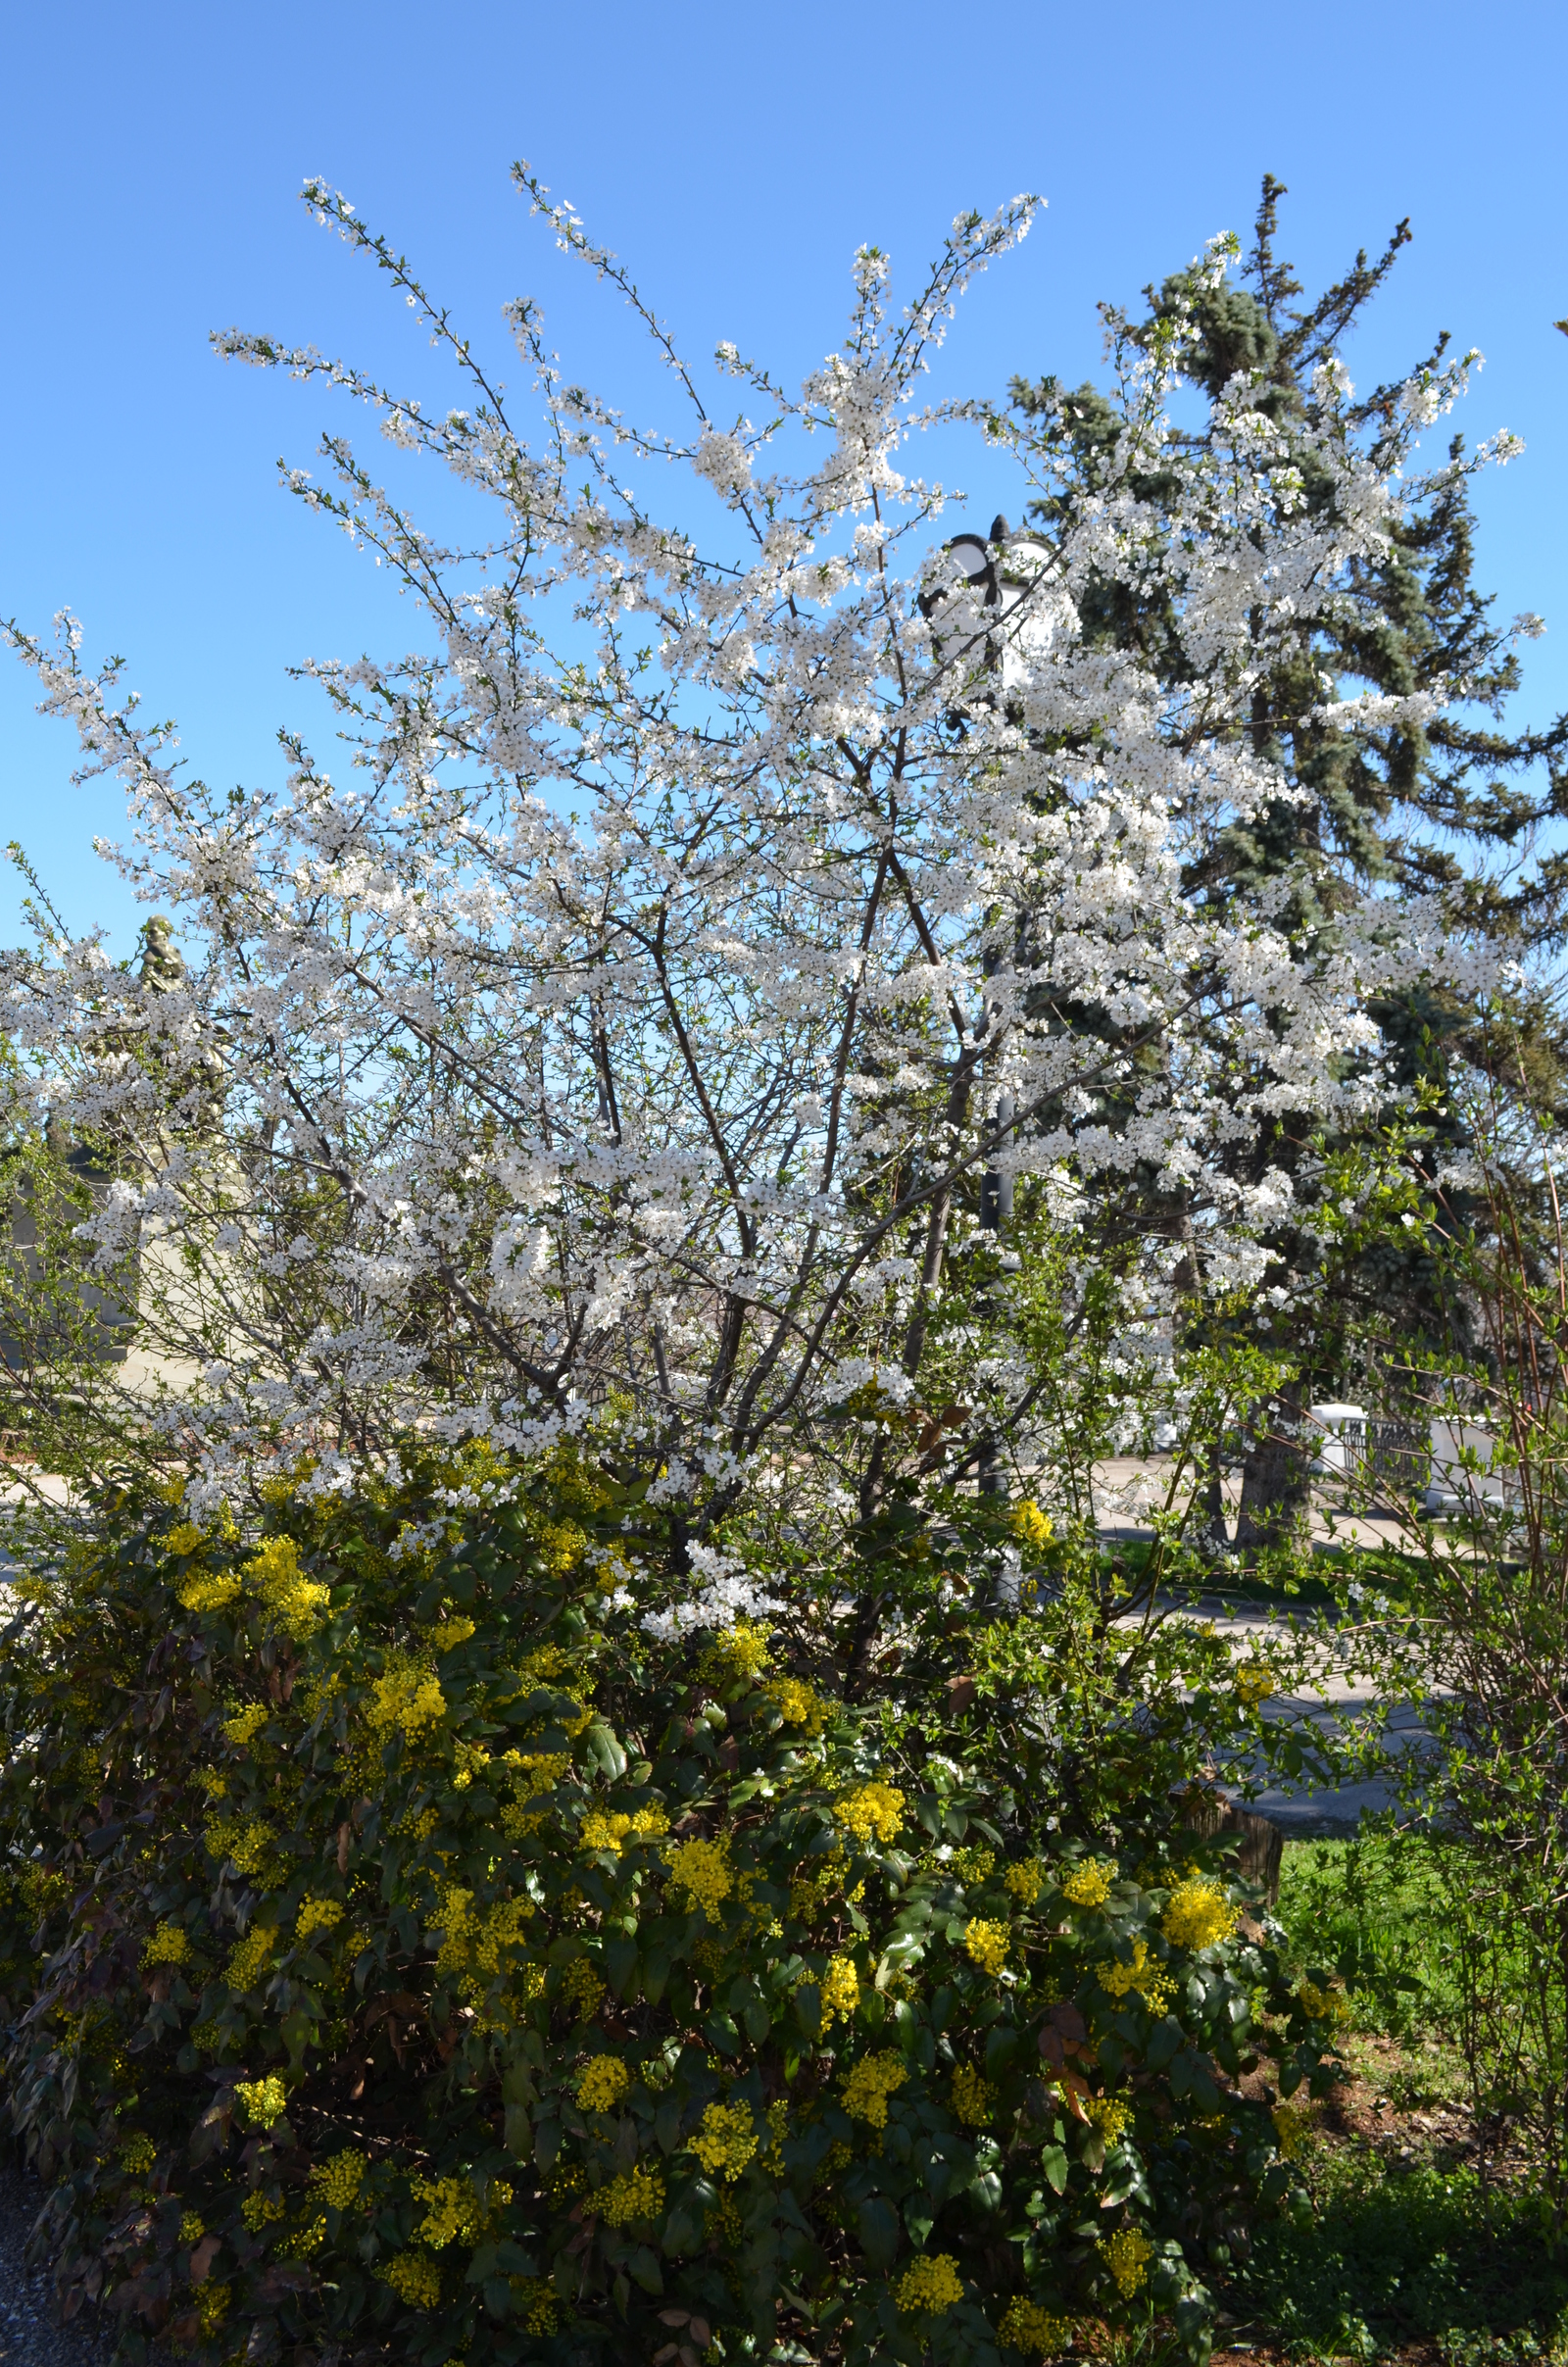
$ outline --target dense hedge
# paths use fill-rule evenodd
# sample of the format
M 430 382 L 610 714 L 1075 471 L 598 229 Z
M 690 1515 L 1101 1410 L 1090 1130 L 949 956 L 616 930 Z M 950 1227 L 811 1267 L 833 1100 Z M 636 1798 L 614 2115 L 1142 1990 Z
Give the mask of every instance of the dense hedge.
M 1291 2189 L 1287 2119 L 1236 2086 L 1262 2004 L 1289 2018 L 1285 2083 L 1323 2079 L 1323 1997 L 1292 1989 L 1169 1804 L 1158 1702 L 1132 1715 L 1092 1695 L 1070 1581 L 1038 1617 L 974 1624 L 935 1583 L 894 1694 L 839 1699 L 829 1633 L 802 1617 L 656 1641 L 637 1619 L 662 1583 L 653 1546 L 631 1566 L 621 1493 L 570 1457 L 522 1473 L 411 1458 L 398 1483 L 344 1499 L 278 1485 L 249 1533 L 201 1533 L 174 1505 L 120 1499 L 62 1568 L 31 1580 L 8 1640 L 5 1924 L 10 2112 L 52 2194 L 50 2237 L 68 2290 L 119 2310 L 132 2350 L 150 2329 L 214 2359 L 625 2362 L 770 2357 L 994 2362 L 1054 2353 L 1073 2321 L 1170 2310 L 1189 2349 L 1204 2346 L 1203 2259 Z M 1167 1669 L 1167 1697 L 1250 1716 L 1221 1644 L 1189 1631 L 1202 1668 Z M 1096 1725 L 1074 1807 L 1048 1780 L 1072 1706 Z M 1122 1799 L 1120 1860 L 1083 1805 L 1092 1774 Z

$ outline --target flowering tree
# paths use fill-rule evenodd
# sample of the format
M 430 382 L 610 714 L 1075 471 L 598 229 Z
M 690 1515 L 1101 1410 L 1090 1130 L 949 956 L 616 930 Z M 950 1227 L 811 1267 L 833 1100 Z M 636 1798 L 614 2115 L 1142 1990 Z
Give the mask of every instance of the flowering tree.
M 184 962 L 160 938 L 136 977 L 57 931 L 5 971 L 17 1123 L 100 1161 L 81 1228 L 102 1276 L 139 1259 L 139 1327 L 169 1446 L 194 1473 L 192 1508 L 236 1493 L 255 1458 L 312 1451 L 318 1486 L 416 1422 L 532 1450 L 613 1399 L 657 1498 L 732 1506 L 751 1469 L 803 1519 L 875 1516 L 893 1468 L 970 1470 L 999 1438 L 1047 1464 L 1062 1447 L 1009 1307 L 1025 1285 L 989 1258 L 982 1189 L 1016 1186 L 1024 1262 L 1049 1244 L 1058 1339 L 1079 1337 L 1093 1274 L 1114 1279 L 1096 1389 L 1111 1419 L 1147 1416 L 1178 1298 L 1271 1286 L 1260 1236 L 1293 1196 L 1282 1169 L 1233 1156 L 1286 1111 L 1332 1127 L 1377 1093 L 1368 994 L 1452 957 L 1425 904 L 1381 901 L 1324 848 L 1311 911 L 1292 907 L 1290 870 L 1206 898 L 1200 860 L 1220 834 L 1298 793 L 1246 726 L 1258 684 L 1397 523 L 1402 432 L 1367 456 L 1344 430 L 1344 373 L 1325 360 L 1287 439 L 1244 370 L 1221 392 L 1200 445 L 1173 438 L 1163 409 L 1182 363 L 1181 328 L 1126 348 L 1098 485 L 1053 541 L 944 549 L 942 489 L 906 472 L 906 447 L 939 423 L 1005 446 L 1027 505 L 1056 467 L 1051 424 L 962 402 L 922 408 L 919 381 L 965 284 L 1026 232 L 1034 202 L 961 218 L 912 304 L 891 310 L 886 258 L 860 250 L 849 337 L 795 397 L 726 345 L 710 380 L 687 366 L 620 265 L 519 166 L 516 177 L 564 247 L 623 293 L 669 367 L 688 423 L 672 435 L 635 427 L 561 373 L 530 302 L 510 308 L 537 432 L 402 259 L 321 183 L 306 202 L 400 290 L 472 391 L 442 419 L 344 364 L 234 330 L 219 350 L 364 400 L 392 443 L 436 461 L 495 520 L 478 544 L 419 528 L 341 432 L 324 438 L 330 482 L 290 471 L 293 492 L 370 551 L 423 606 L 427 645 L 402 661 L 314 666 L 353 753 L 340 781 L 295 737 L 282 797 L 192 781 L 69 621 L 53 648 L 8 628 L 96 768 L 124 778 L 136 832 L 122 861 L 141 895 L 176 914 Z M 1167 639 L 1158 666 L 1079 627 L 1109 582 L 1160 600 Z M 147 1393 L 111 1368 L 77 1378 L 104 1413 L 144 1417 Z M 695 479 L 681 523 L 654 512 L 653 463 Z M 1388 699 L 1335 708 L 1338 731 L 1387 730 Z M 1222 280 L 1221 246 L 1189 275 L 1199 291 Z
M 1347 868 L 1393 893 L 1439 891 L 1494 942 L 1552 944 L 1561 932 L 1559 866 L 1519 859 L 1559 803 L 1568 715 L 1539 730 L 1507 728 L 1507 703 L 1519 682 L 1518 642 L 1544 629 L 1530 614 L 1500 623 L 1477 585 L 1472 478 L 1519 450 L 1506 434 L 1468 452 L 1456 436 L 1436 468 L 1407 462 L 1412 422 L 1441 418 L 1478 355 L 1446 368 L 1447 333 L 1407 375 L 1338 403 L 1332 431 L 1362 441 L 1377 466 L 1405 466 L 1391 532 L 1352 558 L 1331 600 L 1304 604 L 1257 668 L 1245 727 L 1254 751 L 1269 753 L 1290 791 L 1225 822 L 1195 856 L 1187 880 L 1212 906 L 1275 880 L 1297 944 L 1310 948 L 1333 919 Z M 1307 297 L 1276 244 L 1282 184 L 1264 175 L 1253 244 L 1234 281 L 1201 269 L 1168 277 L 1142 321 L 1105 307 L 1111 343 L 1137 353 L 1174 344 L 1190 393 L 1180 437 L 1232 449 L 1233 381 L 1280 431 L 1258 460 L 1277 471 L 1281 450 L 1298 461 L 1307 514 L 1339 498 L 1315 458 L 1325 425 L 1317 385 L 1411 236 L 1402 222 L 1372 265 L 1364 254 L 1320 293 Z M 1283 1383 L 1256 1411 L 1244 1445 L 1239 1541 L 1258 1543 L 1298 1511 L 1308 1481 L 1298 1430 L 1303 1404 L 1358 1387 L 1342 1306 L 1327 1323 L 1315 1290 L 1269 1325 Z M 1406 1092 L 1419 1078 L 1437 1087 L 1428 1112 L 1451 1159 L 1466 1154 L 1461 1092 L 1443 1090 L 1453 1062 L 1487 1059 L 1491 1041 L 1473 1000 L 1416 974 L 1375 1001 L 1384 1079 Z M 1049 542 L 1102 492 L 1104 464 L 1119 459 L 1121 409 L 1103 391 L 1015 380 L 1013 395 L 1051 450 L 1055 468 L 1030 518 Z M 1281 1283 L 1320 1266 L 1323 1239 L 1320 1142 L 1298 1109 L 1281 1108 L 1235 1136 L 1221 1156 L 1232 1172 L 1254 1181 L 1272 1166 L 1293 1178 L 1268 1238 Z M 1403 1337 L 1399 1364 L 1421 1368 L 1446 1351 L 1458 1310 L 1435 1293 L 1431 1260 L 1383 1242 L 1344 1282 L 1363 1328 L 1378 1307 Z M 1192 663 L 1183 635 L 1169 633 L 1169 590 L 1157 571 L 1143 583 L 1109 574 L 1079 605 L 1083 636 L 1133 651 L 1162 679 L 1185 680 Z M 1528 1034 L 1555 1045 L 1554 1021 L 1537 1002 Z M 1400 1381 L 1386 1371 L 1364 1385 L 1399 1395 Z M 1211 1518 L 1222 1519 L 1217 1468 L 1212 1475 Z M 1298 456 L 1292 441 L 1297 420 L 1308 429 Z

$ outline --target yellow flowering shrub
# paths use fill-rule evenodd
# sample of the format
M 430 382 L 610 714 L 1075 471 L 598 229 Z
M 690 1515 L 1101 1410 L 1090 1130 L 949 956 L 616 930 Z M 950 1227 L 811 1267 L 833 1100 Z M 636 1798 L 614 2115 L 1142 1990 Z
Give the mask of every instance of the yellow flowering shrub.
M 963 2299 L 963 2283 L 955 2257 L 948 2253 L 921 2256 L 903 2276 L 896 2290 L 899 2310 L 909 2313 L 938 2314 L 946 2311 Z
M 1133 1941 L 1131 1961 L 1102 1960 L 1095 1968 L 1098 1981 L 1109 1996 L 1120 1998 L 1135 1993 L 1141 1995 L 1150 2014 L 1161 2015 L 1175 1993 L 1175 1980 L 1151 1953 L 1147 1939 L 1140 1933 Z
M 708 2172 L 733 2182 L 759 2150 L 760 2141 L 748 2105 L 727 2106 L 715 2102 L 705 2106 L 701 2130 L 693 2140 L 691 2148 Z
M 253 1703 L 237 1711 L 220 1723 L 219 1731 L 234 1748 L 242 1750 L 250 1744 L 267 1723 L 270 1711 L 265 1703 Z
M 305 1641 L 315 1634 L 321 1623 L 331 1596 L 329 1588 L 305 1576 L 300 1567 L 298 1546 L 291 1537 L 281 1536 L 269 1539 L 258 1553 L 243 1564 L 243 1575 L 251 1591 L 261 1600 L 273 1623 L 295 1641 Z
M 1240 1918 L 1240 1908 L 1228 1901 L 1223 1887 L 1213 1878 L 1194 1874 L 1190 1875 L 1173 1890 L 1161 1922 L 1161 1931 L 1172 1944 L 1197 1952 L 1230 1939 Z
M 345 1911 L 343 1903 L 334 1899 L 307 1897 L 301 1903 L 296 1922 L 296 1937 L 303 1942 L 318 1931 L 332 1930 L 342 1921 Z
M 1054 1531 L 1050 1517 L 1032 1501 L 1027 1500 L 1013 1508 L 1010 1518 L 1011 1533 L 1027 1551 L 1038 1553 L 1053 1541 Z
M 225 1608 L 240 1598 L 243 1590 L 240 1577 L 231 1571 L 214 1575 L 203 1573 L 190 1577 L 179 1590 L 178 1600 L 182 1608 L 191 1612 L 210 1615 Z
M 1009 1867 L 1004 1878 L 1004 1887 L 1021 1908 L 1028 1910 L 1036 1904 L 1045 1883 L 1044 1870 L 1037 1864 L 1025 1862 Z
M 576 2084 L 577 2101 L 584 2110 L 602 2112 L 611 2111 L 630 2088 L 630 2076 L 625 2065 L 618 2057 L 600 2055 L 591 2059 L 578 2074 Z
M 715 1841 L 697 1839 L 672 1846 L 664 1853 L 668 1888 L 674 1900 L 689 1911 L 700 1909 L 712 1919 L 735 1888 L 735 1876 L 728 1857 L 728 1837 Z
M 847 2019 L 853 2015 L 859 2001 L 860 1986 L 858 1971 L 853 1958 L 847 1955 L 838 1955 L 831 1960 L 819 1984 L 820 2006 L 823 2029 L 836 2017 Z
M 1009 1937 L 1006 1925 L 991 1919 L 973 1917 L 964 1927 L 963 1942 L 966 1952 L 985 1972 L 996 1976 L 1004 1968 L 1008 1952 Z
M 1092 2096 L 1085 2099 L 1083 2107 L 1088 2117 L 1100 2131 L 1106 2146 L 1116 2144 L 1134 2121 L 1134 2108 L 1127 2098 L 1104 2096 Z
M 420 2311 L 434 2310 L 439 2304 L 441 2295 L 440 2265 L 423 2254 L 405 2251 L 394 2255 L 380 2266 L 378 2273 L 405 2303 Z
M 1089 1860 L 1076 1866 L 1059 1878 L 1058 1887 L 1063 1897 L 1073 1905 L 1088 1908 L 1095 1908 L 1103 1904 L 1109 1897 L 1114 1870 Z
M 893 2050 L 885 2049 L 876 2054 L 863 2057 L 855 2064 L 841 2084 L 841 2096 L 845 2111 L 878 2129 L 887 2127 L 888 2100 L 909 2078 L 909 2068 L 901 2055 Z
M 634 2170 L 612 2181 L 600 2191 L 595 2199 L 599 2212 L 611 2227 L 618 2228 L 633 2222 L 655 2217 L 663 2209 L 666 2192 L 664 2180 L 656 2171 L 640 2166 Z
M 1027 2356 L 1054 2357 L 1068 2346 L 1072 2337 L 1072 2326 L 1069 2320 L 1026 2299 L 1013 2298 L 1000 2319 L 998 2333 L 1004 2343 Z
M 544 2343 L 647 2358 L 699 2323 L 724 2360 L 817 2340 L 791 2295 L 833 2301 L 842 2367 L 923 2347 L 934 2367 L 956 2367 L 999 2342 L 1026 2360 L 1051 2358 L 1071 2313 L 1117 2323 L 1188 2291 L 1162 2223 L 1085 2244 L 1070 2233 L 1125 2205 L 1129 2159 L 1152 2194 L 1183 2195 L 1197 2179 L 1263 2213 L 1293 2187 L 1294 2122 L 1234 2092 L 1258 1995 L 1293 2017 L 1284 2064 L 1309 2085 L 1335 2027 L 1328 1990 L 1286 1983 L 1266 1948 L 1238 1938 L 1217 1855 L 1177 1824 L 1163 1775 L 1118 1879 L 1104 1817 L 1062 1840 L 1060 1796 L 1027 1762 L 1043 1675 L 1008 1635 L 963 1655 L 964 1684 L 1016 1682 L 1020 1708 L 949 1715 L 950 1628 L 938 1624 L 916 1723 L 885 1688 L 863 1705 L 838 1698 L 842 1666 L 810 1618 L 655 1639 L 639 1612 L 680 1589 L 672 1554 L 651 1573 L 655 1512 L 579 1456 L 512 1465 L 413 1441 L 399 1485 L 317 1498 L 270 1476 L 262 1518 L 208 1531 L 197 1563 L 170 1545 L 179 1506 L 129 1500 L 72 1569 L 71 1621 L 30 1627 L 0 1673 L 13 1734 L 40 1737 L 0 1784 L 14 1876 L 0 1887 L 9 1993 L 38 2007 L 15 2022 L 7 2091 L 26 2132 L 49 2128 L 74 2194 L 63 2275 L 97 2282 L 134 2321 L 173 2234 L 147 2201 L 178 2168 L 179 2212 L 216 2251 L 224 2300 L 208 2321 L 188 2297 L 178 2322 L 196 2367 L 295 2354 L 533 2360 Z M 104 1795 L 145 1803 L 81 1870 L 80 1835 Z M 1031 2227 L 1032 2262 L 976 2235 L 976 2199 L 995 2186 L 997 2227 Z M 1201 1979 L 1176 1986 L 1164 1957 L 1215 1919 Z M 1184 2090 L 1145 2051 L 1164 2012 L 1181 2026 Z M 923 2167 L 937 2156 L 984 2176 L 938 2194 Z M 1106 2042 L 1123 2049 L 1114 2096 L 1093 2096 Z M 490 1509 L 452 1508 L 502 1481 Z
M 836 1820 L 864 1847 L 874 1840 L 887 1845 L 894 1842 L 903 1828 L 906 1800 L 902 1790 L 878 1781 L 858 1786 L 841 1794 L 835 1803 Z
M 440 1684 L 434 1674 L 399 1654 L 375 1683 L 367 1714 L 369 1727 L 379 1732 L 397 1731 L 412 1740 L 444 1718 L 447 1704 Z
M 278 1932 L 270 1926 L 256 1926 L 230 1952 L 224 1968 L 224 1977 L 232 1989 L 243 1991 L 254 1988 L 270 1965 L 277 1945 Z
M 970 2066 L 960 2064 L 954 2072 L 951 2093 L 954 2112 L 960 2123 L 968 2127 L 985 2127 L 993 2120 L 996 2091 L 994 2086 Z
M 822 1733 L 832 1705 L 809 1685 L 795 1677 L 784 1676 L 772 1680 L 763 1690 L 785 1726 L 802 1728 L 813 1739 Z
M 189 1937 L 182 1926 L 167 1920 L 161 1923 L 142 1948 L 141 1963 L 148 1967 L 163 1963 L 176 1965 L 186 1962 L 191 1954 Z
M 742 1618 L 732 1627 L 720 1632 L 704 1663 L 706 1672 L 732 1681 L 745 1681 L 757 1677 L 769 1663 L 769 1636 L 767 1630 Z
M 1129 2297 L 1139 2292 L 1147 2281 L 1148 2263 L 1153 2252 L 1153 2245 L 1142 2232 L 1134 2228 L 1126 2227 L 1098 2242 L 1096 2247 L 1114 2279 L 1117 2290 L 1122 2296 Z
M 269 2130 L 285 2112 L 287 2099 L 282 2081 L 273 2074 L 257 2081 L 236 2083 L 235 2093 L 251 2126 Z
M 1296 2000 L 1309 2022 L 1326 2021 L 1332 2024 L 1349 2022 L 1350 2006 L 1344 1993 L 1326 1984 L 1321 1986 L 1304 1976 L 1298 1983 L 1296 1992 Z
M 361 2198 L 368 2165 L 366 2156 L 354 2148 L 345 2148 L 326 2161 L 314 2167 L 310 2176 L 311 2194 L 332 2208 L 345 2212 L 354 2207 Z

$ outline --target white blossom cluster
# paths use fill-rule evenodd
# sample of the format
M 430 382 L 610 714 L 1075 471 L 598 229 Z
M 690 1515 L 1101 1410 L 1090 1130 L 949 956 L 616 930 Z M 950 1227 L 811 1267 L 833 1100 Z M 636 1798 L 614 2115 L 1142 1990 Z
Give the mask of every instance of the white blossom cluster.
M 29 1121 L 103 1151 L 114 1177 L 82 1230 L 101 1273 L 140 1258 L 140 1318 L 162 1407 L 215 1494 L 256 1454 L 372 1450 L 412 1420 L 527 1450 L 575 1431 L 615 1392 L 644 1426 L 664 1494 L 733 1484 L 871 1380 L 892 1406 L 918 1393 L 923 1323 L 972 1239 L 981 1173 L 1040 1178 L 1068 1228 L 1140 1176 L 1187 1210 L 1185 1248 L 1154 1235 L 1128 1301 L 1128 1357 L 1157 1356 L 1178 1253 L 1218 1288 L 1260 1283 L 1294 1186 L 1278 1168 L 1239 1183 L 1235 1148 L 1286 1112 L 1332 1128 L 1383 1094 L 1370 997 L 1422 971 L 1479 982 L 1437 912 L 1340 883 L 1332 930 L 1293 935 L 1289 880 L 1220 905 L 1189 883 L 1219 832 L 1293 791 L 1247 727 L 1254 691 L 1305 617 L 1324 613 L 1400 515 L 1399 445 L 1371 462 L 1346 430 L 1344 374 L 1326 369 L 1290 447 L 1239 377 L 1203 450 L 1171 437 L 1164 414 L 1179 354 L 1126 363 L 1121 439 L 1103 483 L 1061 533 L 1001 552 L 992 603 L 946 547 L 943 489 L 908 472 L 911 441 L 935 420 L 991 438 L 1017 468 L 1019 512 L 1052 484 L 1044 432 L 974 406 L 922 407 L 919 381 L 964 285 L 1026 233 L 1032 202 L 961 219 L 914 303 L 894 309 L 885 257 L 860 253 L 848 337 L 794 397 L 729 347 L 717 359 L 752 407 L 721 420 L 619 265 L 524 175 L 559 240 L 625 293 L 668 359 L 690 425 L 672 436 L 636 429 L 563 374 L 529 303 L 510 311 L 533 398 L 515 406 L 397 256 L 323 185 L 307 192 L 318 215 L 391 276 L 472 393 L 440 418 L 341 363 L 234 331 L 222 351 L 360 397 L 395 445 L 439 464 L 492 518 L 477 544 L 417 527 L 344 434 L 325 439 L 329 477 L 288 481 L 417 597 L 427 637 L 414 656 L 315 666 L 353 756 L 339 778 L 295 739 L 285 793 L 219 792 L 188 776 L 111 668 L 94 675 L 70 619 L 52 646 L 12 628 L 49 711 L 75 723 L 87 769 L 123 779 L 135 834 L 119 859 L 144 900 L 174 916 L 186 968 L 140 978 L 62 936 L 5 967 L 0 1006 Z M 1165 597 L 1185 662 L 1164 678 L 1080 629 L 1086 588 L 1109 581 Z M 656 1632 L 767 1606 L 716 1564 L 704 1594 Z M 1389 729 L 1413 703 L 1327 700 L 1324 715 L 1344 731 Z M 654 514 L 668 460 L 688 470 L 687 509 Z

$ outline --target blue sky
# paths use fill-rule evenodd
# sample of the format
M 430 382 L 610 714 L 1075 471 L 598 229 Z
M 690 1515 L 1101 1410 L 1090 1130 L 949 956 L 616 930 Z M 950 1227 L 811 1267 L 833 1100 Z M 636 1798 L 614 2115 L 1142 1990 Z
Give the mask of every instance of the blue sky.
M 1032 187 L 1050 202 L 1028 242 L 966 302 L 942 367 L 942 390 L 1001 390 L 1013 370 L 1092 375 L 1100 361 L 1099 297 L 1128 301 L 1226 226 L 1248 231 L 1265 168 L 1289 183 L 1283 243 L 1311 288 L 1408 214 L 1416 239 L 1348 361 L 1358 382 L 1400 370 L 1442 326 L 1488 358 L 1459 422 L 1473 441 L 1506 424 L 1529 450 L 1480 488 L 1482 575 L 1504 613 L 1536 608 L 1551 629 L 1528 654 L 1522 716 L 1568 705 L 1568 342 L 1550 324 L 1568 311 L 1561 93 L 1568 80 L 1568 12 L 1550 5 L 1241 7 L 868 5 L 792 11 L 696 6 L 315 5 L 27 8 L 10 0 L 3 120 L 7 338 L 0 387 L 0 610 L 38 629 L 65 604 L 84 619 L 90 658 L 121 651 L 150 712 L 179 717 L 185 754 L 210 780 L 275 780 L 279 722 L 319 726 L 318 709 L 284 669 L 307 656 L 398 651 L 417 639 L 416 621 L 344 543 L 276 489 L 276 458 L 309 465 L 318 430 L 343 421 L 324 392 L 218 363 L 206 335 L 232 321 L 348 353 L 418 389 L 444 393 L 398 305 L 295 201 L 303 176 L 321 173 L 403 248 L 474 335 L 506 353 L 501 302 L 534 293 L 568 367 L 644 417 L 673 406 L 611 295 L 563 262 L 507 178 L 519 153 L 623 256 L 688 350 L 703 357 L 725 335 L 795 380 L 841 338 L 853 246 L 875 239 L 911 277 L 957 210 Z M 20 837 L 74 928 L 104 922 L 117 953 L 129 950 L 140 914 L 89 840 L 122 826 L 114 785 L 70 786 L 71 735 L 34 715 L 28 677 L 0 665 L 0 840 Z M 17 893 L 0 876 L 0 938 L 15 940 Z M 974 523 L 995 506 L 975 483 Z

